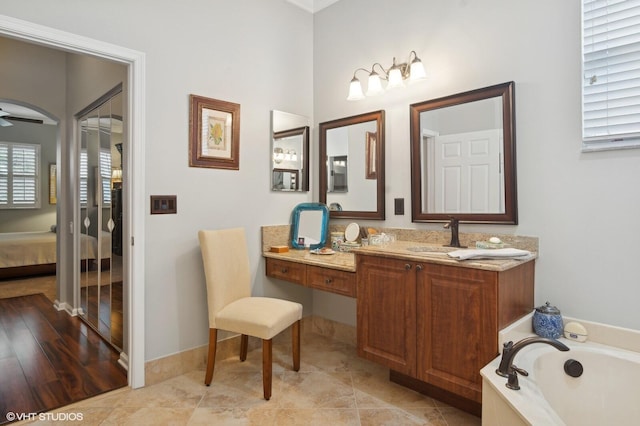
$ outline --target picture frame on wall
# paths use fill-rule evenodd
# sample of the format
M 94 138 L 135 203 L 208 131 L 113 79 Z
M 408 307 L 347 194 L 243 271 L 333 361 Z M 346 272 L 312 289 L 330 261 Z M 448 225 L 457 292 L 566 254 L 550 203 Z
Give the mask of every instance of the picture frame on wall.
M 190 94 L 189 141 L 189 166 L 198 167 L 239 170 L 240 114 L 240 104 Z
M 377 136 L 376 132 L 366 132 L 365 144 L 365 179 L 377 179 L 377 150 L 376 148 Z
M 50 163 L 49 166 L 49 204 L 53 205 L 57 204 L 57 167 L 55 163 Z

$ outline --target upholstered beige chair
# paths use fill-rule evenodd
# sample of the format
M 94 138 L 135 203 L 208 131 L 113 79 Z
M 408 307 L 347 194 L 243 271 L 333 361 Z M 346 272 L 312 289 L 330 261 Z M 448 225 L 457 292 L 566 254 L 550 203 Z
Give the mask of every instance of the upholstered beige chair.
M 264 399 L 269 400 L 271 396 L 272 382 L 272 338 L 292 325 L 293 370 L 298 372 L 300 364 L 300 322 L 302 315 L 302 304 L 273 298 L 261 297 L 251 297 L 250 282 L 250 270 L 244 230 L 240 228 L 223 230 L 203 230 L 198 232 L 206 280 L 210 331 L 209 336 L 209 345 L 205 384 L 210 386 L 214 370 L 218 329 L 241 334 L 240 361 L 246 360 L 249 335 L 262 339 L 263 377 Z

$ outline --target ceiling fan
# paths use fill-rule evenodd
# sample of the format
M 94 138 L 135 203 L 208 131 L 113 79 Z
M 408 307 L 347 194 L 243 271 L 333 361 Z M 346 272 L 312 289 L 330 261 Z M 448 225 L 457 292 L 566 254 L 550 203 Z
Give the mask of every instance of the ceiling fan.
M 5 127 L 12 126 L 13 124 L 7 120 L 5 118 L 9 116 L 10 115 L 8 112 L 0 110 L 0 127 Z
M 9 112 L 5 111 L 0 108 L 0 127 L 8 127 L 14 125 L 8 120 L 14 121 L 18 121 L 31 123 L 38 124 L 43 124 L 43 120 L 23 117 L 12 116 Z

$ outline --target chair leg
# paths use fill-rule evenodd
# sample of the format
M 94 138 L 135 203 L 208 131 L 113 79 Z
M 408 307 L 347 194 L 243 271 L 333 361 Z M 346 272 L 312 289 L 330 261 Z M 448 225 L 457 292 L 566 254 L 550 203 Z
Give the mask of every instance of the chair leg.
M 269 400 L 271 396 L 272 386 L 272 339 L 267 340 L 263 339 L 263 383 L 264 399 Z
M 293 370 L 297 372 L 300 368 L 300 320 L 299 320 L 292 324 L 292 341 L 293 363 Z
M 205 379 L 205 385 L 209 386 L 212 380 L 214 369 L 216 352 L 217 340 L 217 329 L 213 328 L 210 328 L 209 333 L 209 344 L 207 360 L 207 365 Z
M 247 357 L 248 345 L 248 335 L 241 334 L 240 353 L 240 361 L 243 362 L 245 361 Z

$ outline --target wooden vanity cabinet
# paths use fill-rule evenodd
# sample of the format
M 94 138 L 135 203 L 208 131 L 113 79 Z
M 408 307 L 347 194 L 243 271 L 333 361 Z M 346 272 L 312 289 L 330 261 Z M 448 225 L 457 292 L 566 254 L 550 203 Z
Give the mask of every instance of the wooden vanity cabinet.
M 359 356 L 389 367 L 394 370 L 413 376 L 416 374 L 416 314 L 417 310 L 416 297 L 416 283 L 415 264 L 410 262 L 371 256 L 356 255 L 357 281 L 357 344 Z
M 418 355 L 418 379 L 452 392 L 465 398 L 481 402 L 481 388 L 482 382 L 479 370 L 498 355 L 497 346 L 498 333 L 497 314 L 498 272 L 431 264 L 428 264 L 418 275 L 416 298 L 417 309 L 419 313 L 416 318 L 417 326 L 417 335 L 416 344 Z
M 266 275 L 271 277 L 280 279 L 309 287 L 350 297 L 356 297 L 356 282 L 355 273 L 324 267 L 316 266 L 290 261 L 271 258 L 266 258 Z
M 355 273 L 343 271 L 322 267 L 312 266 L 307 266 L 306 281 L 306 285 L 312 288 L 339 294 L 351 297 L 356 297 L 356 286 Z
M 498 331 L 533 310 L 533 293 L 534 261 L 526 262 L 505 271 L 492 271 L 358 254 L 356 258 L 357 268 L 357 321 L 358 355 L 389 367 L 392 380 L 432 395 L 442 398 L 442 393 L 480 404 L 482 379 L 479 370 L 499 354 L 497 347 Z
M 306 277 L 306 265 L 288 261 L 267 258 L 266 261 L 266 275 L 272 277 L 295 283 L 304 285 Z

